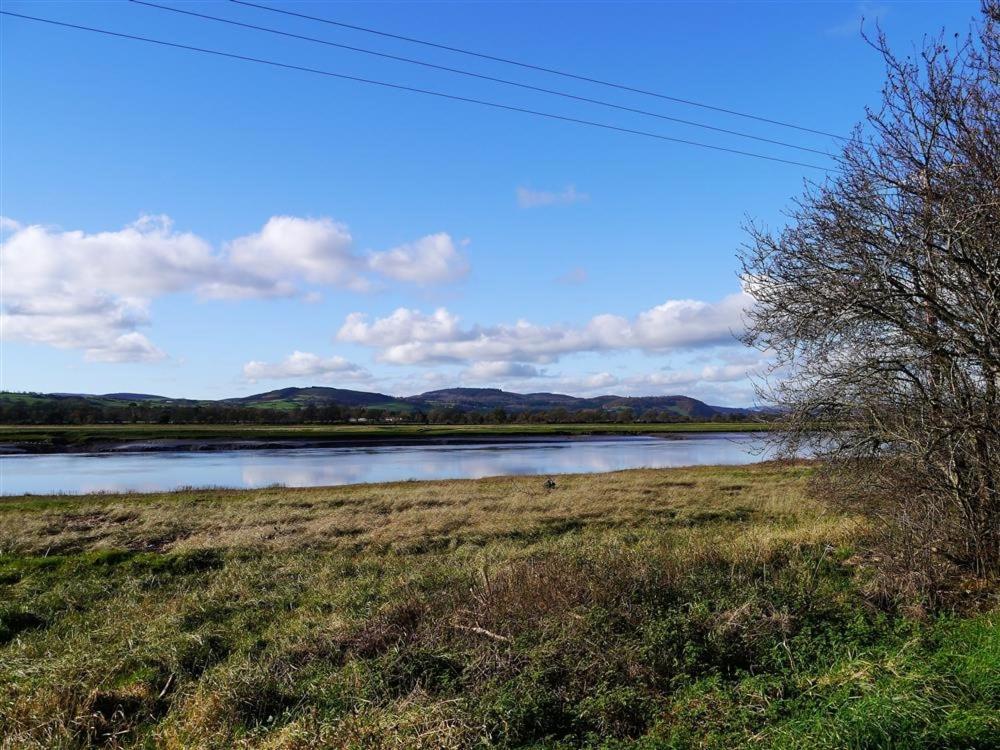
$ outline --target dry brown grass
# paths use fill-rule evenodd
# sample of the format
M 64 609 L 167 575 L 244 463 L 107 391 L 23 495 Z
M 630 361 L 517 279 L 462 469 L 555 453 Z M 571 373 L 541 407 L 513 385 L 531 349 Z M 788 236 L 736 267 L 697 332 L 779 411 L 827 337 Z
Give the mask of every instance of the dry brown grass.
M 325 488 L 238 490 L 187 490 L 168 493 L 8 498 L 0 501 L 0 553 L 30 554 L 75 552 L 102 548 L 161 552 L 203 548 L 316 549 L 422 551 L 507 539 L 519 542 L 574 529 L 655 528 L 695 527 L 711 521 L 731 521 L 775 535 L 792 527 L 799 536 L 815 525 L 817 533 L 844 520 L 808 496 L 809 467 L 765 464 L 745 467 L 702 467 L 668 470 L 633 470 L 610 473 L 559 476 L 550 490 L 542 477 L 503 477 L 475 480 L 394 483 Z
M 811 467 L 803 463 L 556 476 L 553 489 L 540 477 L 312 488 L 5 499 L 0 505 L 0 593 L 6 593 L 13 634 L 0 644 L 0 747 L 476 748 L 529 746 L 552 734 L 582 745 L 584 734 L 636 739 L 662 719 L 662 731 L 675 731 L 674 690 L 709 674 L 735 679 L 740 670 L 788 671 L 788 686 L 799 684 L 789 642 L 810 632 L 839 633 L 856 615 L 850 568 L 839 563 L 861 528 L 857 518 L 828 510 L 808 493 Z

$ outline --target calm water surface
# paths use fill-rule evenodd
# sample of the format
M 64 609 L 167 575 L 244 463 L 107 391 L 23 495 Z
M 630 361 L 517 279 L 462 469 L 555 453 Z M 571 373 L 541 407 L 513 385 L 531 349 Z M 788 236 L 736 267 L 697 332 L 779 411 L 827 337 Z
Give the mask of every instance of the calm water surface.
M 279 484 L 300 487 L 418 479 L 475 478 L 488 476 L 602 472 L 641 467 L 655 468 L 719 464 L 744 464 L 763 460 L 760 437 L 744 433 L 717 433 L 670 438 L 631 436 L 600 438 L 573 438 L 497 443 L 469 443 L 196 452 L 183 452 L 22 455 L 0 457 L 0 495 L 136 490 L 143 491 L 169 490 L 184 486 L 250 488 Z

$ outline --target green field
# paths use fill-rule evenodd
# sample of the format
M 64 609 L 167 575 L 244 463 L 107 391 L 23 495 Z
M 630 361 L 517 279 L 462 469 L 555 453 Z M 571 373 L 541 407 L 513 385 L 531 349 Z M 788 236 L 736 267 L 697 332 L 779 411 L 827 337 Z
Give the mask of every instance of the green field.
M 937 616 L 891 605 L 873 595 L 871 570 L 857 548 L 868 532 L 864 520 L 824 505 L 809 494 L 809 465 L 758 465 L 557 476 L 553 487 L 538 476 L 299 489 L 9 498 L 0 501 L 0 735 L 3 748 L 143 747 L 188 748 L 689 748 L 997 748 L 1000 735 L 1000 621 L 997 611 Z
M 486 438 L 510 436 L 652 434 L 704 432 L 755 431 L 768 429 L 766 424 L 750 423 L 707 423 L 646 424 L 537 424 L 471 425 L 362 425 L 358 424 L 273 426 L 269 425 L 166 425 L 130 424 L 67 426 L 0 426 L 0 443 L 37 444 L 44 446 L 80 446 L 103 441 L 113 442 L 158 439 L 321 440 L 381 440 L 459 437 L 479 437 Z

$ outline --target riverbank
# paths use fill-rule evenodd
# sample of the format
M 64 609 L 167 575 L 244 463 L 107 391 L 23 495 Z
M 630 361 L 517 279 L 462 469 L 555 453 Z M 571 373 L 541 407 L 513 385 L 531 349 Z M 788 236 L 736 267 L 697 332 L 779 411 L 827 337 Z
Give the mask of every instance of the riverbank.
M 809 493 L 811 465 L 770 463 L 751 466 L 629 471 L 604 474 L 402 483 L 324 488 L 7 498 L 0 505 L 0 733 L 11 747 L 71 746 L 248 748 L 695 747 L 992 747 L 1000 727 L 1000 625 L 995 614 L 915 619 L 866 595 L 867 569 L 856 548 L 867 532 L 863 520 L 822 504 Z
M 0 426 L 0 454 L 31 453 L 142 451 L 237 450 L 403 444 L 418 441 L 499 441 L 513 439 L 586 435 L 667 435 L 681 433 L 752 432 L 767 430 L 769 425 L 760 423 L 679 423 L 675 424 L 581 424 L 427 425 L 405 424 L 381 425 L 174 425 L 133 424 L 62 426 Z

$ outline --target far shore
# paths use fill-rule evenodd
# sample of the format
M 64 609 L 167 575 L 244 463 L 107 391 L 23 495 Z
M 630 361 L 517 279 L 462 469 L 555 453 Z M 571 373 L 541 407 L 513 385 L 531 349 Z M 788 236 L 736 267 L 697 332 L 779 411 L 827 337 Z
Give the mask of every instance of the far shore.
M 764 431 L 770 426 L 762 423 L 707 422 L 703 423 L 626 424 L 516 424 L 494 425 L 428 425 L 406 424 L 378 425 L 180 425 L 120 424 L 66 426 L 0 425 L 0 455 L 94 452 L 215 451 L 394 445 L 415 443 L 442 444 L 461 442 L 504 442 L 573 437 L 628 436 L 671 436 L 686 434 Z

